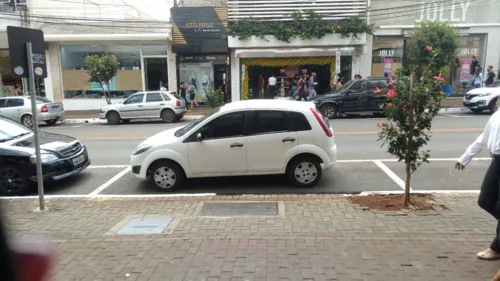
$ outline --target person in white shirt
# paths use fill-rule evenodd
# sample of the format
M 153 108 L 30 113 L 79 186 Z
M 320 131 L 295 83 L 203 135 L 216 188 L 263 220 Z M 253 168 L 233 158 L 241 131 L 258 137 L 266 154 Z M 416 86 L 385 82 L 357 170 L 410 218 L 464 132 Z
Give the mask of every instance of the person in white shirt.
M 271 92 L 273 96 L 273 98 L 276 94 L 276 88 L 277 80 L 275 76 L 274 75 L 270 75 L 272 76 L 268 79 L 268 88 Z
M 500 111 L 496 111 L 491 117 L 486 125 L 482 134 L 467 148 L 465 152 L 457 161 L 454 167 L 458 170 L 464 170 L 468 163 L 486 147 L 493 158 L 484 178 L 478 200 L 478 205 L 498 220 L 496 235 L 491 244 L 490 248 L 477 254 L 477 258 L 485 260 L 495 260 L 500 259 L 500 196 L 499 192 L 500 188 Z

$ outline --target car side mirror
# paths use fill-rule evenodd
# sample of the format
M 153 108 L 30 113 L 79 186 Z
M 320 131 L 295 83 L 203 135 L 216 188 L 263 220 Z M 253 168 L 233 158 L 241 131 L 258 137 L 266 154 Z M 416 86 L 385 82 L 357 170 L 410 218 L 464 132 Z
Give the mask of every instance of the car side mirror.
M 201 133 L 197 133 L 196 138 L 197 136 L 197 141 L 200 142 L 203 140 L 202 134 Z

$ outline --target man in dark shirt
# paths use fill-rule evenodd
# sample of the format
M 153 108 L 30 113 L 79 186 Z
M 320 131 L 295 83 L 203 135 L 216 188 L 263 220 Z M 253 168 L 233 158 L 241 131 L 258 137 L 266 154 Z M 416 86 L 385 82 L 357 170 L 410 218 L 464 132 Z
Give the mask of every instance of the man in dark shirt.
M 180 90 L 179 88 L 180 95 L 183 99 L 185 102 L 186 110 L 188 107 L 188 102 L 186 96 L 186 89 L 185 82 L 181 82 L 180 85 Z
M 487 86 L 493 84 L 494 80 L 496 76 L 494 72 L 493 71 L 493 66 L 489 65 L 491 66 L 488 66 L 487 70 L 488 74 L 487 72 L 487 78 L 485 84 Z

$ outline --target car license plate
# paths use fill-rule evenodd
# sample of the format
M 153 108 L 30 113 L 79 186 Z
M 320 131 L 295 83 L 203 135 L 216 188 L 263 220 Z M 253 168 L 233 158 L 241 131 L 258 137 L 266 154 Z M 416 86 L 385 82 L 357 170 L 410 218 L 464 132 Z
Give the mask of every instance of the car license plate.
M 72 160 L 74 166 L 77 166 L 85 161 L 85 156 L 83 155 L 81 155 L 73 159 Z

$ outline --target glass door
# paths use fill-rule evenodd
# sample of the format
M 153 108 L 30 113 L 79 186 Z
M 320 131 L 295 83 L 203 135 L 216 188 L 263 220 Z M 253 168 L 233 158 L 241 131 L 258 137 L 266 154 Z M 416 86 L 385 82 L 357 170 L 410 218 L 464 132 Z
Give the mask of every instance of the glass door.
M 159 90 L 163 87 L 168 89 L 168 73 L 167 58 L 161 57 L 148 57 L 144 59 L 144 63 L 145 87 L 147 91 Z

